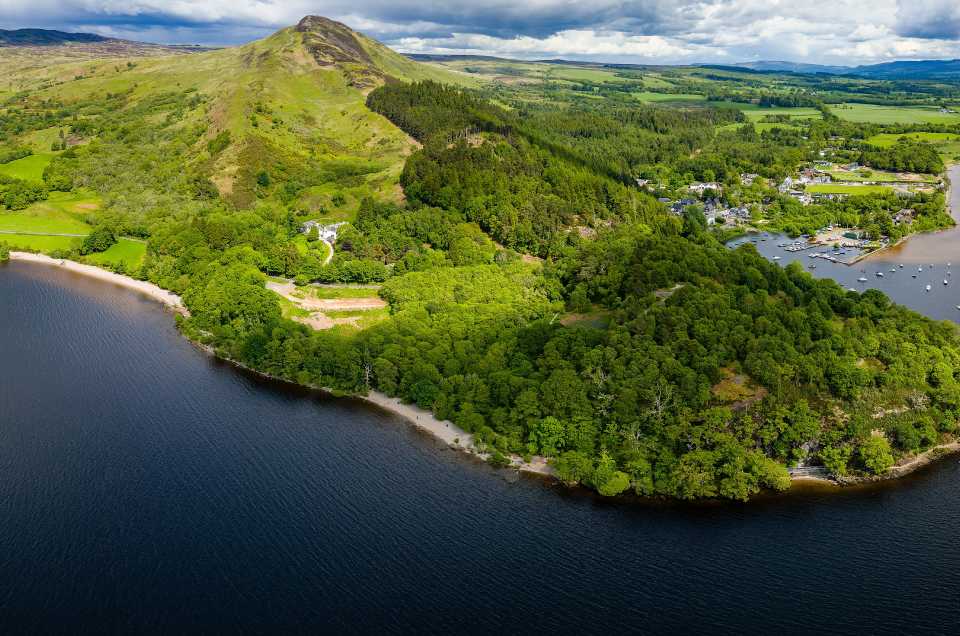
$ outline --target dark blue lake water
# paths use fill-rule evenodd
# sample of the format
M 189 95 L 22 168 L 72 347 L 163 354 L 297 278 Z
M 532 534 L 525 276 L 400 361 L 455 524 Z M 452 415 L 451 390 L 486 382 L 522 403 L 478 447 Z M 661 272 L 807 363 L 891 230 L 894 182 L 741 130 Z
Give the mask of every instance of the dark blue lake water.
M 898 482 L 839 490 L 808 486 L 742 503 L 656 503 L 630 498 L 604 500 L 525 476 L 510 485 L 499 470 L 452 451 L 393 416 L 358 401 L 331 398 L 252 375 L 210 358 L 176 335 L 171 314 L 133 292 L 44 265 L 13 262 L 0 265 L 0 634 L 67 634 L 584 633 L 835 634 L 956 633 L 960 627 L 960 463 L 952 457 Z

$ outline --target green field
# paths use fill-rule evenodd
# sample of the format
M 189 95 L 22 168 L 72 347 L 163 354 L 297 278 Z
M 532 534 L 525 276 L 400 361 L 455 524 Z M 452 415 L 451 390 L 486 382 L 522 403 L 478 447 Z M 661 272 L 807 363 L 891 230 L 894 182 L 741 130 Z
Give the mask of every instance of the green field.
M 0 212 L 0 231 L 84 235 L 89 234 L 90 228 L 84 224 L 69 218 L 48 218 L 23 214 L 22 213 L 12 212 Z
M 643 92 L 631 93 L 634 98 L 644 102 L 679 102 L 706 101 L 705 95 L 687 94 L 668 94 Z
M 103 262 L 117 263 L 123 259 L 128 265 L 140 262 L 145 253 L 147 245 L 144 243 L 123 239 L 119 239 L 117 243 L 104 252 L 92 254 L 86 257 L 91 261 L 95 263 L 105 263 Z
M 73 193 L 54 192 L 50 194 L 49 200 L 33 204 L 23 210 L 0 212 L 0 230 L 17 232 L 21 231 L 41 233 L 87 235 L 90 231 L 90 227 L 84 221 L 91 212 L 99 207 L 99 198 L 91 196 L 89 192 L 83 190 Z
M 833 114 L 843 119 L 857 123 L 895 124 L 893 123 L 910 124 L 936 123 L 953 124 L 960 123 L 960 114 L 941 113 L 934 107 L 896 107 L 865 104 L 848 104 L 844 105 L 832 104 L 828 106 Z
M 776 128 L 795 130 L 799 130 L 801 128 L 788 124 L 782 123 L 754 122 L 755 129 L 758 133 Z M 735 130 L 740 128 L 746 124 L 736 123 L 723 126 L 716 127 L 716 131 L 725 130 Z
M 44 252 L 49 252 L 57 249 L 64 250 L 69 250 L 71 241 L 75 239 L 70 237 L 54 236 L 30 235 L 11 235 L 0 234 L 0 241 L 6 241 L 12 249 L 26 250 L 27 248 Z
M 53 155 L 49 153 L 36 154 L 4 164 L 0 164 L 0 173 L 5 174 L 12 177 L 29 181 L 42 181 L 42 174 L 45 167 L 52 161 Z
M 818 109 L 807 107 L 786 107 L 762 108 L 756 104 L 749 104 L 733 102 L 716 101 L 718 102 L 711 102 L 711 105 L 727 108 L 735 108 L 740 110 L 751 119 L 760 119 L 767 115 L 789 115 L 793 118 L 804 119 L 822 119 L 822 114 Z
M 863 177 L 859 174 L 855 172 L 850 172 L 834 171 L 831 175 L 832 179 L 838 181 L 863 182 L 867 181 L 884 183 L 889 182 L 905 182 L 892 173 L 879 172 L 871 170 L 871 175 L 867 177 Z M 934 183 L 938 180 L 930 175 L 923 175 L 924 181 L 916 182 L 911 181 L 911 183 Z
M 840 194 L 860 195 L 875 194 L 889 194 L 893 192 L 892 188 L 884 186 L 860 186 L 846 185 L 824 184 L 815 184 L 807 187 L 807 193 Z
M 905 136 L 912 140 L 943 141 L 960 141 L 960 135 L 953 133 L 944 133 L 918 132 L 920 133 L 898 134 L 879 134 L 872 137 L 867 140 L 870 144 L 881 147 L 888 147 L 894 145 L 898 139 Z

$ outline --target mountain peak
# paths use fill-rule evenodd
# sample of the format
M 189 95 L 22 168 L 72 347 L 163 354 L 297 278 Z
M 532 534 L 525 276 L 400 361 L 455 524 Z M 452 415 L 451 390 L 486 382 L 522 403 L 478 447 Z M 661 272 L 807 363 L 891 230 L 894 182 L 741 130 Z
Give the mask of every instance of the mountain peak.
M 308 15 L 297 24 L 296 31 L 303 34 L 302 39 L 304 45 L 319 66 L 340 68 L 360 89 L 384 83 L 395 83 L 400 81 L 384 71 L 381 64 L 374 60 L 379 48 L 385 48 L 377 42 L 353 30 L 342 23 L 320 16 Z

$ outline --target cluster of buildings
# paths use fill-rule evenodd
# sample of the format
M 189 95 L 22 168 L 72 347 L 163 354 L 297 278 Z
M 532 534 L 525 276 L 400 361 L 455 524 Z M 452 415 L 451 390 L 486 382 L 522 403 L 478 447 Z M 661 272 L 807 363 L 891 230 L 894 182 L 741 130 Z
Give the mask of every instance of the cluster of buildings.
M 683 197 L 678 201 L 674 201 L 668 198 L 660 198 L 659 201 L 668 207 L 671 212 L 678 216 L 685 214 L 690 206 L 696 205 L 702 209 L 709 225 L 715 224 L 718 219 L 741 221 L 747 221 L 751 219 L 748 208 L 742 205 L 735 207 L 730 207 L 721 202 L 718 198 L 708 198 L 702 202 L 692 197 Z
M 317 227 L 321 239 L 328 241 L 335 241 L 336 239 L 339 228 L 349 223 L 345 222 L 341 222 L 327 225 L 324 225 L 316 221 L 306 221 L 303 226 L 303 231 L 305 234 L 310 232 L 313 227 Z

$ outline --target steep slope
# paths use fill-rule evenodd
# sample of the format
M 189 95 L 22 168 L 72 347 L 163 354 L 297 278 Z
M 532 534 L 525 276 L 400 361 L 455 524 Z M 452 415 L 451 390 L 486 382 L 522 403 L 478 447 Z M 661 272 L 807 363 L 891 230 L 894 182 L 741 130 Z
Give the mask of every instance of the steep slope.
M 288 27 L 264 39 L 237 47 L 203 51 L 189 56 L 167 56 L 133 60 L 120 56 L 63 63 L 60 58 L 27 73 L 33 82 L 43 82 L 30 99 L 85 100 L 92 96 L 131 91 L 129 106 L 158 93 L 195 89 L 206 105 L 203 114 L 186 113 L 178 126 L 204 125 L 205 132 L 189 153 L 194 166 L 214 182 L 223 198 L 240 209 L 252 206 L 263 193 L 256 183 L 256 174 L 262 170 L 275 171 L 278 179 L 335 164 L 339 182 L 300 188 L 296 199 L 288 203 L 305 211 L 329 210 L 343 219 L 364 196 L 395 200 L 403 196 L 395 182 L 413 142 L 393 124 L 365 107 L 365 95 L 378 85 L 430 78 L 445 83 L 476 84 L 473 78 L 411 61 L 340 23 L 310 15 L 295 26 Z M 219 136 L 222 142 L 228 132 L 230 142 L 208 145 Z M 335 195 L 347 204 L 333 205 Z

